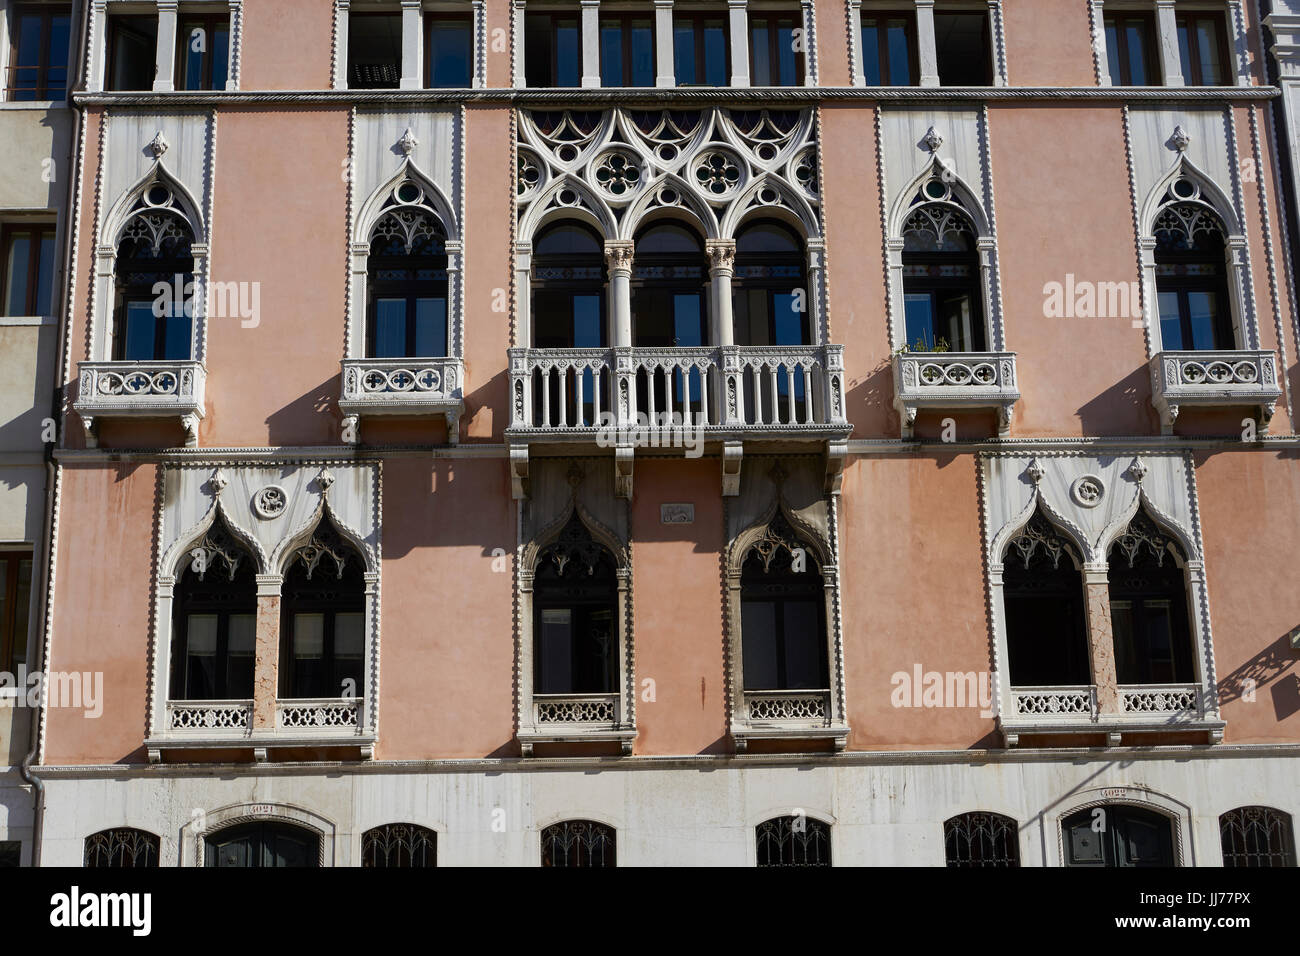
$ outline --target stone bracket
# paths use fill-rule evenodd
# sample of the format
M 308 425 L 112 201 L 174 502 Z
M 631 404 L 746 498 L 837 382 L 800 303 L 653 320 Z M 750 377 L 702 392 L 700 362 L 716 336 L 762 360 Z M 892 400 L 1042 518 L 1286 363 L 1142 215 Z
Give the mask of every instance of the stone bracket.
M 743 442 L 737 441 L 724 442 L 722 462 L 722 496 L 738 496 L 740 492 L 741 469 L 743 457 Z
M 825 492 L 829 494 L 837 494 L 841 491 L 843 472 L 847 457 L 847 440 L 834 440 L 827 443 L 826 456 Z
M 631 499 L 633 494 L 633 479 L 635 455 L 635 446 L 629 443 L 620 443 L 615 448 L 615 459 L 614 492 L 617 497 Z
M 527 498 L 527 487 L 526 483 L 529 475 L 529 449 L 527 445 L 509 447 L 510 470 L 512 489 L 512 498 L 517 500 Z

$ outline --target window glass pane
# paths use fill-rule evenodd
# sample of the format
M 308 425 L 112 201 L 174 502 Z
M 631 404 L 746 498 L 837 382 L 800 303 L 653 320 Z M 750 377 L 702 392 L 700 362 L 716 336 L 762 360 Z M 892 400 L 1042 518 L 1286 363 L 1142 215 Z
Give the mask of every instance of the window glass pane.
M 687 21 L 679 21 L 674 24 L 674 52 L 676 81 L 678 85 L 696 84 L 695 35 L 693 22 Z
M 421 298 L 416 301 L 416 330 L 415 355 L 422 357 L 440 357 L 446 355 L 446 338 L 447 322 L 445 298 Z
M 861 37 L 861 47 L 865 84 L 869 86 L 881 85 L 881 74 L 879 52 L 879 39 L 875 18 L 864 18 L 862 22 Z M 890 53 L 892 58 L 892 35 Z
M 11 70 L 9 82 L 11 100 L 36 100 L 40 78 L 39 71 L 43 25 L 42 19 L 38 16 L 23 16 L 17 26 L 15 41 L 17 56 L 15 68 Z
M 40 233 L 40 259 L 38 265 L 36 296 L 36 315 L 46 316 L 51 314 L 52 277 L 54 265 L 55 247 L 53 231 L 46 230 Z
M 1146 47 L 1146 33 L 1145 24 L 1139 20 L 1132 20 L 1127 22 L 1126 26 L 1127 48 L 1131 85 L 1148 85 L 1145 55 Z
M 931 295 L 927 293 L 907 293 L 905 297 L 905 313 L 906 343 L 909 349 L 917 349 L 920 341 L 920 348 L 928 349 L 933 347 L 935 338 Z
M 624 66 L 623 61 L 623 33 L 621 19 L 606 19 L 601 21 L 600 30 L 600 49 L 601 81 L 603 86 L 616 87 L 623 85 Z
M 957 293 L 945 293 L 940 296 L 939 308 L 941 320 L 941 331 L 951 350 L 958 351 L 970 351 L 973 341 L 972 316 L 972 305 L 970 295 L 964 291 Z
M 1181 69 L 1185 83 L 1189 84 L 1193 83 L 1193 78 L 1190 47 L 1189 46 L 1188 29 L 1185 22 L 1179 22 L 1177 29 L 1180 57 Z
M 889 19 L 887 27 L 887 35 L 889 74 L 889 85 L 901 86 L 910 85 L 912 81 L 910 61 L 911 52 L 907 29 L 907 21 L 900 19 Z
M 30 558 L 19 559 L 15 599 L 13 641 L 11 653 L 12 660 L 15 665 L 25 662 L 28 634 L 33 562 Z
M 323 655 L 324 633 L 324 615 L 320 613 L 301 613 L 294 616 L 293 653 L 295 658 L 302 660 L 320 660 Z
M 800 304 L 800 298 L 793 292 L 776 292 L 772 294 L 772 305 L 775 336 L 775 345 L 804 345 L 804 314 L 795 308 Z
M 1223 67 L 1220 57 L 1219 33 L 1216 22 L 1209 19 L 1198 19 L 1196 28 L 1199 58 L 1201 67 L 1201 80 L 1203 85 L 1217 85 L 1223 83 Z
M 557 19 L 555 29 L 556 59 L 556 87 L 577 87 L 580 83 L 581 54 L 578 21 L 572 18 Z
M 333 694 L 362 697 L 362 688 L 364 635 L 364 615 L 360 612 L 340 612 L 335 615 L 334 627 L 335 683 Z
M 1111 600 L 1112 629 L 1116 666 L 1117 682 L 1121 684 L 1141 682 L 1138 673 L 1136 652 L 1133 639 L 1133 609 L 1130 601 Z
M 64 99 L 66 95 L 67 67 L 70 48 L 70 17 L 62 15 L 52 17 L 51 23 L 46 82 L 46 97 L 55 100 Z
M 184 314 L 184 304 L 178 303 L 175 310 L 181 313 L 165 317 L 165 340 L 162 358 L 169 360 L 187 360 L 190 356 L 190 318 Z
M 155 359 L 155 343 L 156 321 L 153 311 L 153 304 L 151 300 L 136 300 L 127 302 L 125 306 L 125 335 L 124 358 L 128 360 L 141 361 L 150 361 Z
M 539 693 L 572 693 L 572 654 L 573 650 L 572 613 L 571 609 L 544 609 L 541 613 Z
M 573 348 L 593 348 L 601 346 L 601 295 L 573 295 L 573 333 L 574 339 Z
M 1199 350 L 1212 349 L 1216 347 L 1215 336 L 1216 295 L 1211 291 L 1188 291 L 1187 297 L 1192 335 L 1191 348 Z
M 430 86 L 437 88 L 465 88 L 470 86 L 472 50 L 471 31 L 469 22 L 435 20 L 431 22 L 429 39 L 430 43 Z
M 1107 52 L 1108 69 L 1113 85 L 1121 85 L 1124 81 L 1121 65 L 1119 42 L 1119 32 L 1115 20 L 1107 18 L 1105 22 L 1105 40 Z
M 198 22 L 184 24 L 179 34 L 178 41 L 184 44 L 183 76 L 181 89 L 196 90 L 203 88 L 203 66 L 211 39 L 204 23 Z
M 406 356 L 406 300 L 402 298 L 381 298 L 376 301 L 376 323 L 374 339 L 374 358 L 402 357 Z
M 702 297 L 697 292 L 687 294 L 674 294 L 673 301 L 675 346 L 680 347 L 691 347 L 703 345 L 702 312 Z
M 1146 600 L 1144 604 L 1144 611 L 1149 673 L 1150 681 L 1156 683 L 1171 683 L 1176 680 L 1173 657 L 1173 640 L 1170 602 L 1166 600 Z
M 212 76 L 210 88 L 214 90 L 225 90 L 228 72 L 229 46 L 229 24 L 217 24 L 212 30 L 209 40 L 209 55 L 211 59 L 211 72 Z
M 726 35 L 724 21 L 720 19 L 705 20 L 704 33 L 705 73 L 704 82 L 711 86 L 728 86 L 726 55 Z
M 779 689 L 776 617 L 777 605 L 770 601 L 743 601 L 742 606 L 742 625 L 744 686 L 746 690 Z
M 1158 291 L 1158 307 L 1161 329 L 1162 348 L 1172 350 L 1178 350 L 1186 347 L 1183 341 L 1180 313 L 1179 296 L 1177 292 L 1171 291 Z
M 12 232 L 5 277 L 6 299 L 6 316 L 22 316 L 26 314 L 28 289 L 27 282 L 31 248 L 31 232 Z
M 226 695 L 228 699 L 246 699 L 252 697 L 254 672 L 256 633 L 255 614 L 232 614 L 228 620 L 227 651 L 228 649 Z
M 826 683 L 822 670 L 820 648 L 822 637 L 819 632 L 817 607 L 813 601 L 799 601 L 784 602 L 784 634 L 786 675 L 785 688 L 790 689 L 825 689 Z
M 187 618 L 187 677 L 186 694 L 189 699 L 212 699 L 216 693 L 215 670 L 217 643 L 218 616 L 214 614 L 190 614 Z
M 795 33 L 795 21 L 785 17 L 776 24 L 777 62 L 777 73 L 776 82 L 783 86 L 790 86 L 797 85 L 799 81 L 796 68 Z
M 652 21 L 645 19 L 633 19 L 631 29 L 631 57 L 632 85 L 638 87 L 650 87 L 655 85 L 656 68 L 654 50 L 654 31 Z
M 751 83 L 756 86 L 766 86 L 773 85 L 769 48 L 770 40 L 767 19 L 751 17 Z

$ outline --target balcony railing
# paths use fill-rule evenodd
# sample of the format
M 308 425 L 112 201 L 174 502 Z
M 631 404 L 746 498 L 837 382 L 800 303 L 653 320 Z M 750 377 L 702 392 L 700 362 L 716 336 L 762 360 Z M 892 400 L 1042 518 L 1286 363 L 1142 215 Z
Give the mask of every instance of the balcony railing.
M 901 352 L 894 356 L 895 404 L 902 420 L 904 436 L 910 436 L 918 412 L 923 409 L 954 411 L 992 408 L 998 412 L 998 429 L 1000 434 L 1008 433 L 1013 406 L 1020 396 L 1017 384 L 1016 354 L 1012 352 Z
M 139 417 L 147 418 L 180 417 L 187 431 L 187 445 L 196 443 L 198 423 L 204 414 L 205 367 L 201 362 L 187 361 L 121 361 L 80 363 L 78 396 L 73 408 L 83 421 L 90 445 L 95 445 L 95 421 L 102 418 Z
M 169 733 L 214 736 L 246 737 L 251 733 L 253 700 L 208 700 L 204 701 L 169 701 L 166 706 L 166 726 Z
M 845 408 L 842 346 L 742 346 L 671 348 L 549 349 L 510 349 L 511 431 L 539 436 L 586 437 L 602 430 L 690 425 L 713 433 L 779 433 L 812 437 L 847 436 L 849 429 Z
M 611 694 L 563 695 L 533 695 L 535 723 L 539 726 L 561 724 L 599 726 L 615 726 L 618 720 L 618 693 Z
M 1028 717 L 1044 720 L 1058 719 L 1063 721 L 1088 720 L 1095 718 L 1097 711 L 1096 686 L 1082 686 L 1048 686 L 1012 688 L 1011 692 L 1014 714 L 1019 717 Z
M 1259 405 L 1262 430 L 1266 430 L 1280 393 L 1274 353 L 1266 350 L 1226 350 L 1222 351 L 1164 351 L 1153 356 L 1149 364 L 1152 386 L 1152 402 L 1160 413 L 1163 431 L 1170 434 L 1183 406 L 1220 407 Z
M 1198 716 L 1202 713 L 1199 686 L 1194 684 L 1152 684 L 1148 685 L 1120 685 L 1119 692 L 1121 710 L 1126 714 L 1151 715 L 1175 715 Z
M 276 732 L 317 733 L 334 736 L 361 733 L 361 710 L 362 700 L 358 698 L 325 698 L 321 699 L 281 699 L 276 701 Z
M 830 690 L 824 690 L 774 690 L 752 691 L 746 690 L 744 694 L 746 716 L 751 723 L 807 723 L 818 726 L 830 725 Z
M 463 361 L 457 357 L 419 358 L 343 359 L 342 364 L 342 394 L 338 405 L 344 416 L 375 415 L 443 415 L 448 419 L 449 439 L 454 443 L 458 437 L 457 423 L 463 408 Z

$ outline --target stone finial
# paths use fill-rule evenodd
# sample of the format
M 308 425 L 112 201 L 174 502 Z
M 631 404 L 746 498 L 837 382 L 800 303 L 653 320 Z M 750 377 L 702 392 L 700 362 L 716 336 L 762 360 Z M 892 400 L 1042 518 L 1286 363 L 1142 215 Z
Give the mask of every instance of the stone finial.
M 326 469 L 322 469 L 316 480 L 323 494 L 328 492 L 335 480 L 332 474 Z
M 396 145 L 405 156 L 410 156 L 415 147 L 419 145 L 419 141 L 415 136 L 412 129 L 408 126 Z
M 1135 457 L 1133 461 L 1127 470 L 1126 474 L 1132 478 L 1136 483 L 1141 484 L 1148 471 L 1148 467 L 1139 457 Z
M 1040 483 L 1045 473 L 1037 458 L 1033 458 L 1027 467 L 1025 472 L 1034 483 L 1036 485 Z
M 1176 125 L 1169 142 L 1175 150 L 1181 153 L 1186 151 L 1191 141 L 1191 135 L 1180 125 Z
M 209 486 L 212 490 L 215 497 L 219 497 L 223 491 L 228 485 L 228 481 L 223 474 L 219 467 L 214 471 L 208 482 Z
M 921 141 L 922 145 L 932 153 L 937 152 L 943 144 L 944 140 L 932 125 L 928 129 Z
M 153 157 L 156 160 L 160 159 L 169 148 L 169 144 L 161 130 L 159 130 L 145 148 Z

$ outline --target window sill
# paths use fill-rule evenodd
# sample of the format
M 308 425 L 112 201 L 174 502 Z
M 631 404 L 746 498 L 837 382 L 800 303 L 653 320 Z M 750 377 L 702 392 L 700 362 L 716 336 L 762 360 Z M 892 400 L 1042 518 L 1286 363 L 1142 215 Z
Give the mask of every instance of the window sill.
M 635 728 L 620 721 L 620 695 L 616 693 L 602 694 L 538 694 L 533 696 L 532 724 L 520 727 L 517 736 L 524 756 L 531 756 L 534 743 L 589 743 L 618 742 L 624 755 L 630 755 L 637 732 Z
M 998 715 L 998 723 L 1008 747 L 1016 747 L 1022 735 L 1106 734 L 1111 745 L 1118 746 L 1122 735 L 1128 733 L 1173 732 L 1207 732 L 1211 743 L 1221 743 L 1225 722 L 1205 711 L 1206 690 L 1195 684 L 1164 684 L 1160 685 L 1119 685 L 1118 690 L 1120 713 L 1099 713 L 1095 686 L 1011 688 L 1012 713 Z
M 830 740 L 836 752 L 847 746 L 848 726 L 832 719 L 831 694 L 829 690 L 763 690 L 759 691 L 743 691 L 744 703 L 743 715 L 732 723 L 731 733 L 738 751 L 744 752 L 751 740 Z
M 1281 395 L 1273 352 L 1266 350 L 1232 350 L 1178 351 L 1166 350 L 1154 355 L 1149 363 L 1152 386 L 1152 403 L 1160 413 L 1163 434 L 1171 434 L 1182 408 L 1188 406 L 1215 408 L 1258 405 L 1261 432 L 1266 433 L 1277 401 Z
M 999 435 L 1005 436 L 1009 432 L 1012 410 L 1020 396 L 1015 352 L 909 352 L 896 353 L 893 360 L 894 372 L 895 405 L 902 420 L 904 437 L 910 437 L 918 412 L 923 409 L 954 411 L 992 408 L 997 410 Z
M 458 423 L 464 407 L 463 394 L 464 377 L 463 362 L 459 357 L 344 359 L 341 364 L 343 384 L 339 407 L 345 418 L 357 419 L 361 416 L 446 416 L 449 442 L 456 444 L 459 437 Z
M 362 731 L 363 700 L 357 698 L 330 698 L 326 699 L 282 699 L 275 702 L 275 729 L 254 728 L 253 723 L 253 701 L 169 701 L 166 705 L 166 730 L 144 742 L 151 762 L 159 762 L 162 750 L 253 749 L 257 760 L 265 760 L 268 749 L 288 747 L 360 747 L 363 759 L 372 759 L 376 737 Z
M 202 362 L 186 361 L 133 361 L 81 362 L 78 367 L 78 397 L 72 408 L 83 420 L 89 447 L 96 447 L 95 420 L 102 418 L 156 418 L 179 417 L 187 431 L 186 446 L 197 445 L 198 422 L 204 417 L 205 368 Z
M 0 327 L 28 327 L 55 326 L 59 323 L 56 316 L 0 316 Z
M 7 100 L 0 102 L 0 111 L 46 111 L 54 109 L 69 109 L 69 101 L 63 98 L 58 100 L 27 100 L 23 101 Z

